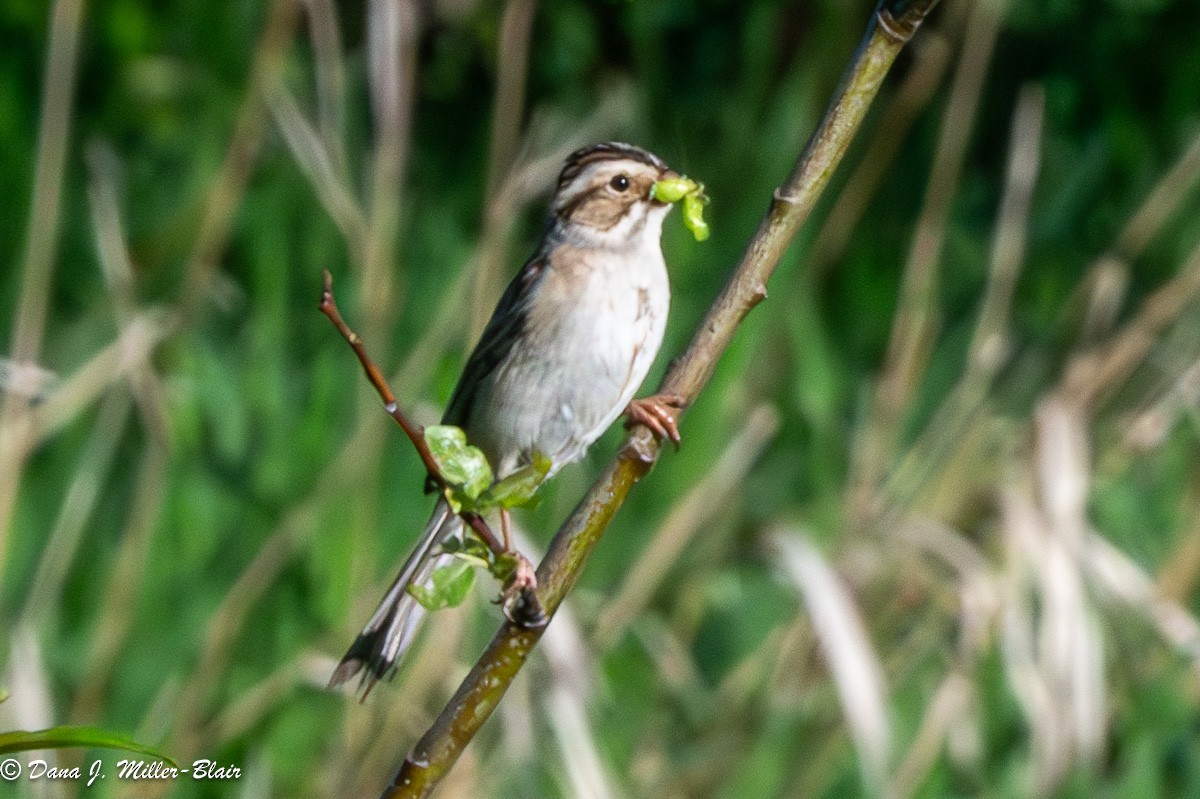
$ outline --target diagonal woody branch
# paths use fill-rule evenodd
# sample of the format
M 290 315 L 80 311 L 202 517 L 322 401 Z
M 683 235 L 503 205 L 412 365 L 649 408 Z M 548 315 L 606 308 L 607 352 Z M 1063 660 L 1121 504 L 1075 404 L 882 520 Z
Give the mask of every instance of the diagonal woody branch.
M 879 0 L 861 45 L 820 125 L 808 143 L 786 183 L 776 191 L 770 207 L 724 290 L 713 304 L 684 354 L 677 360 L 665 378 L 661 391 L 682 396 L 689 405 L 708 381 L 740 322 L 766 295 L 766 283 L 800 226 L 807 218 L 853 138 L 894 59 L 938 0 Z M 382 799 L 415 799 L 429 796 L 495 708 L 544 631 L 505 622 L 434 723 L 411 751 Z M 659 447 L 647 429 L 633 429 L 625 445 L 557 533 L 536 575 L 545 613 L 552 615 L 578 578 L 587 558 L 634 484 L 647 473 L 659 455 Z

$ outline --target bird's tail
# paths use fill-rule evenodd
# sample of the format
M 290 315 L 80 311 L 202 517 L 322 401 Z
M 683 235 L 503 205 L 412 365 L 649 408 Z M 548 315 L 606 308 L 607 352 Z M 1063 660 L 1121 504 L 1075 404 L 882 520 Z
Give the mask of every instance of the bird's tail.
M 364 699 L 376 682 L 393 675 L 401 658 L 412 641 L 427 610 L 406 590 L 410 584 L 422 585 L 428 582 L 433 571 L 452 556 L 441 551 L 440 544 L 461 531 L 462 522 L 444 499 L 440 499 L 415 548 L 382 600 L 376 611 L 340 662 L 329 681 L 329 687 L 336 687 L 360 674 L 359 688 Z

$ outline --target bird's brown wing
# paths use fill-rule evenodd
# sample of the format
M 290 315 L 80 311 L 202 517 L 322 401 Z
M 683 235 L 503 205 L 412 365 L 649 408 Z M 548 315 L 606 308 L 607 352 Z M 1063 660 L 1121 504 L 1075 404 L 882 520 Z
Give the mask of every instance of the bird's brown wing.
M 540 247 L 513 279 L 501 297 L 473 352 L 469 357 L 443 417 L 442 423 L 466 428 L 478 389 L 484 379 L 507 357 L 515 343 L 523 334 L 529 311 L 530 298 L 545 272 L 547 261 Z

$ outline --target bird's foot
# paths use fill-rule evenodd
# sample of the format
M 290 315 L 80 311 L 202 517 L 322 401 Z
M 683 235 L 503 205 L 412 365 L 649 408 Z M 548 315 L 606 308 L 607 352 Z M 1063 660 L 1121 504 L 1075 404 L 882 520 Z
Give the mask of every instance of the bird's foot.
M 638 424 L 645 425 L 659 441 L 669 438 L 679 450 L 681 439 L 677 424 L 678 413 L 687 405 L 684 398 L 675 394 L 657 394 L 646 398 L 632 400 L 626 410 L 626 429 Z
M 549 620 L 537 595 L 537 582 L 535 569 L 528 559 L 513 547 L 507 510 L 503 509 L 501 514 L 503 541 L 496 537 L 481 516 L 472 512 L 464 513 L 462 517 L 491 551 L 492 555 L 489 571 L 505 585 L 495 603 L 501 605 L 506 617 L 513 623 L 526 629 L 536 629 L 545 625 Z
M 549 620 L 537 595 L 537 583 L 536 572 L 529 560 L 519 553 L 513 553 L 516 558 L 515 568 L 501 595 L 500 599 L 505 615 L 512 623 L 527 629 L 536 629 L 544 626 Z

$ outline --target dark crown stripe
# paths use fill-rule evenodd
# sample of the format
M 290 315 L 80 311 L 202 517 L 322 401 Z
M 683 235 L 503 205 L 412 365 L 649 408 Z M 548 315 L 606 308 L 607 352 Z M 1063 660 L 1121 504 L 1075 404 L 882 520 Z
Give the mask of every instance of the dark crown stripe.
M 655 155 L 635 146 L 619 142 L 607 142 L 588 146 L 576 151 L 569 156 L 559 178 L 558 185 L 560 190 L 578 176 L 588 165 L 602 161 L 627 159 L 638 161 L 661 170 L 667 166 Z

